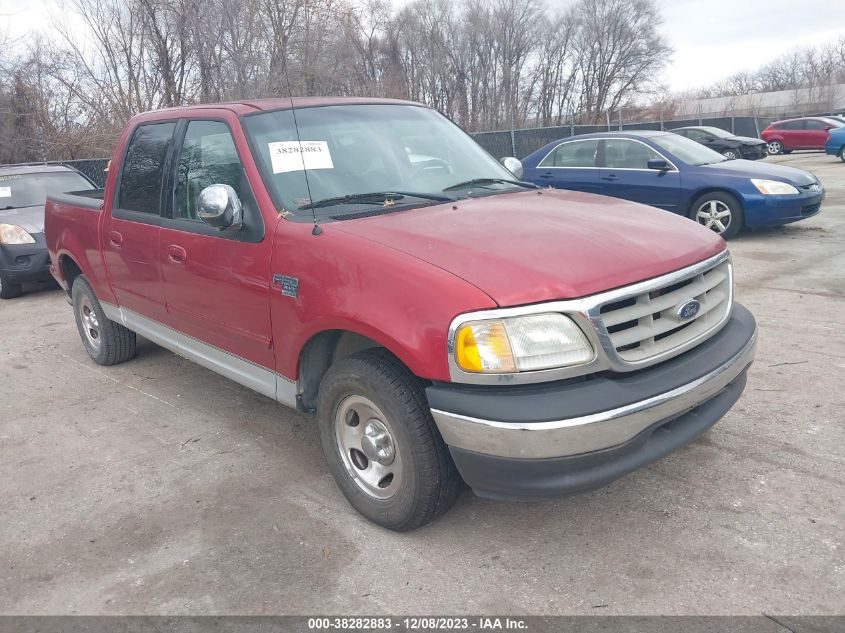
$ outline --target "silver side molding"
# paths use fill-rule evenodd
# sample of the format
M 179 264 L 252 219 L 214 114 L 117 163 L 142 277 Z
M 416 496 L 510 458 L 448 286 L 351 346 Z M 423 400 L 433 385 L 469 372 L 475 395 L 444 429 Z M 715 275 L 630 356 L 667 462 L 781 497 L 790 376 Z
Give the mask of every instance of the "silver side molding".
M 200 341 L 176 330 L 124 308 L 101 302 L 103 310 L 109 319 L 119 323 L 159 345 L 206 368 L 290 407 L 296 408 L 297 383 L 271 370 L 223 350 Z

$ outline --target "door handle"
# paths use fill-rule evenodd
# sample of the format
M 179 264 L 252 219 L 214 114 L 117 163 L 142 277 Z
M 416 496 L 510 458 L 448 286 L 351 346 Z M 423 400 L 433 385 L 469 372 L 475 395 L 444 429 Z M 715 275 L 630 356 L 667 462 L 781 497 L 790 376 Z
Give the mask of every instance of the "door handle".
M 613 174 L 609 174 L 601 177 L 603 180 L 610 181 L 615 181 L 619 179 L 618 175 Z
M 540 176 L 539 177 L 543 179 L 549 179 L 553 178 L 553 174 L 549 172 L 545 172 L 547 173 L 540 174 Z
M 108 235 L 109 242 L 112 247 L 119 248 L 123 242 L 123 238 L 122 234 L 116 231 L 111 231 Z
M 185 249 L 179 246 L 175 245 L 169 245 L 166 250 L 167 250 L 168 259 L 175 264 L 184 264 L 187 259 L 187 253 Z

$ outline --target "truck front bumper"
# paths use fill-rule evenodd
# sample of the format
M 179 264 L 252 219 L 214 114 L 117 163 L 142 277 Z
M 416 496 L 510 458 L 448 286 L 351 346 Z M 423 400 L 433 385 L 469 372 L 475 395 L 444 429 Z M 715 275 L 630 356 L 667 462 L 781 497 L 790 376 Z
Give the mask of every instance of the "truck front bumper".
M 481 496 L 492 498 L 544 498 L 585 491 L 605 485 L 686 445 L 718 421 L 740 397 L 746 382 L 746 371 L 753 361 L 756 349 L 756 324 L 750 311 L 737 304 L 727 325 L 706 342 L 674 359 L 630 374 L 608 373 L 550 384 L 483 387 L 437 382 L 426 389 L 435 422 L 464 480 Z

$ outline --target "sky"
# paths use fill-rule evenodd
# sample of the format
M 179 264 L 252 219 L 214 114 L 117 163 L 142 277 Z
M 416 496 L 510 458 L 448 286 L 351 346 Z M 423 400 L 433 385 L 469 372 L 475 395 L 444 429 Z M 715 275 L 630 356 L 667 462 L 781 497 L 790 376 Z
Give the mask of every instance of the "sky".
M 845 36 L 845 0 L 657 0 L 664 22 L 661 29 L 675 51 L 662 79 L 672 91 L 682 91 L 704 87 L 742 70 L 753 70 L 765 63 L 797 47 L 822 44 Z M 61 0 L 0 0 L 0 29 L 17 38 L 23 38 L 29 29 L 36 27 L 49 32 L 49 15 L 61 7 Z M 570 4 L 574 0 L 545 0 L 551 11 Z M 395 7 L 405 4 L 407 0 L 390 0 Z

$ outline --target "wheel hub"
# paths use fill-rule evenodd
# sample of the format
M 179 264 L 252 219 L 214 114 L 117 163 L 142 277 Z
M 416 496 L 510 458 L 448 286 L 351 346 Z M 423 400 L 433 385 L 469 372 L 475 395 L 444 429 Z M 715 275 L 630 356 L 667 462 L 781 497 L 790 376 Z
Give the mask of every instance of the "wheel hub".
M 395 455 L 395 450 L 392 438 L 387 428 L 378 419 L 371 419 L 365 427 L 363 436 L 361 440 L 362 451 L 368 459 L 379 463 L 386 466 L 393 462 Z
M 360 395 L 351 395 L 342 400 L 336 410 L 334 425 L 338 451 L 347 473 L 360 489 L 374 498 L 385 499 L 392 497 L 401 486 L 402 466 L 401 454 L 395 442 L 390 422 L 380 409 L 369 399 Z

